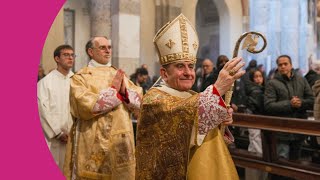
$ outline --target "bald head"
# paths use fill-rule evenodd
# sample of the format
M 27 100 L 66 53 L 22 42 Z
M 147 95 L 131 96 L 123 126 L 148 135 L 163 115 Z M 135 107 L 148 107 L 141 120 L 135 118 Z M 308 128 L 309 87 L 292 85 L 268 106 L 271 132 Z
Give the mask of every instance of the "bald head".
M 90 58 L 101 64 L 108 64 L 110 61 L 112 54 L 111 42 L 110 41 L 107 37 L 100 36 L 98 37 L 94 37 L 89 40 L 86 45 L 86 51 Z
M 204 75 L 208 75 L 209 74 L 213 71 L 213 66 L 214 68 L 213 63 L 210 59 L 205 59 L 202 64 L 202 68 L 203 68 Z
M 142 63 L 141 68 L 148 69 L 148 68 L 147 64 L 143 64 Z

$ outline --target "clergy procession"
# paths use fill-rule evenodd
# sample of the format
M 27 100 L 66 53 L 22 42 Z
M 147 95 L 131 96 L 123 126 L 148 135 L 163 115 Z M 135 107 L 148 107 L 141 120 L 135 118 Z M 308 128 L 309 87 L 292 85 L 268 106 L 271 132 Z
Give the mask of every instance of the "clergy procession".
M 195 80 L 195 71 L 196 55 L 199 44 L 197 33 L 187 18 L 182 14 L 161 28 L 153 39 L 159 54 L 159 59 L 161 66 L 160 71 L 162 82 L 159 86 L 151 88 L 143 97 L 142 88 L 137 86 L 127 78 L 124 71 L 112 66 L 110 60 L 113 51 L 108 37 L 92 37 L 86 45 L 86 52 L 91 59 L 86 67 L 73 74 L 71 70 L 75 56 L 73 49 L 67 45 L 61 45 L 55 50 L 54 57 L 58 68 L 51 72 L 38 82 L 38 99 L 42 125 L 45 133 L 48 145 L 56 162 L 67 179 L 192 179 L 215 178 L 238 179 L 237 172 L 229 152 L 225 143 L 232 143 L 233 138 L 228 128 L 225 134 L 220 134 L 218 127 L 221 123 L 231 125 L 233 109 L 226 106 L 222 97 L 231 87 L 235 80 L 239 79 L 245 72 L 242 68 L 244 64 L 239 57 L 227 62 L 220 72 L 216 82 L 207 87 L 205 91 L 198 93 L 191 90 Z M 134 133 L 131 118 L 134 114 L 138 119 L 137 132 Z M 207 161 L 207 154 L 214 154 L 213 158 Z M 134 144 L 134 134 L 136 134 L 137 145 Z M 224 169 L 222 173 L 218 171 Z
M 67 180 L 181 180 L 275 180 L 320 179 L 320 134 L 318 129 L 320 117 L 320 60 L 316 60 L 317 55 L 310 55 L 307 63 L 297 62 L 297 55 L 289 53 L 275 53 L 273 46 L 275 42 L 265 31 L 248 31 L 236 38 L 235 44 L 227 45 L 233 48 L 233 56 L 213 45 L 204 45 L 205 39 L 210 42 L 219 41 L 219 37 L 209 36 L 194 23 L 194 17 L 187 12 L 166 17 L 167 21 L 161 22 L 155 32 L 149 34 L 144 30 L 144 36 L 152 35 L 152 40 L 148 39 L 146 49 L 130 44 L 129 36 L 114 31 L 108 36 L 103 33 L 94 33 L 82 43 L 67 40 L 63 43 L 46 47 L 43 52 L 48 52 L 48 47 L 53 54 L 42 56 L 48 58 L 40 64 L 37 86 L 37 94 L 39 114 L 45 140 L 55 162 Z M 154 51 L 157 57 L 146 61 L 137 61 L 135 50 L 147 54 Z M 67 7 L 73 7 L 70 0 L 66 5 L 65 17 L 70 13 Z M 49 61 L 55 65 L 50 69 L 44 70 Z M 103 8 L 106 2 L 97 1 L 95 5 L 100 4 Z M 308 66 L 306 73 L 302 68 L 301 63 Z M 196 6 L 204 8 L 202 0 Z M 262 63 L 261 58 L 268 59 L 268 63 Z M 228 32 L 238 28 L 230 26 Z M 71 32 L 65 28 L 66 37 Z M 261 6 L 252 2 L 249 6 Z M 153 61 L 154 66 L 144 62 Z M 93 27 L 92 32 L 101 32 Z M 144 42 L 144 37 L 139 35 L 138 37 Z M 71 19 L 65 18 L 66 24 Z M 226 46 L 219 46 L 223 48 L 232 49 Z M 97 14 L 102 11 L 95 9 Z M 92 10 L 94 2 L 90 3 Z M 314 5 L 318 2 L 311 0 Z M 133 35 L 135 30 L 132 24 Z

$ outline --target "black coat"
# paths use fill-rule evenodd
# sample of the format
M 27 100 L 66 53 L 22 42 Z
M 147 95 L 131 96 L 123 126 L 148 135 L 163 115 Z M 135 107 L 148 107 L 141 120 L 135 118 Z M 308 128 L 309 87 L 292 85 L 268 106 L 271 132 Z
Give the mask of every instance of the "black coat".
M 246 90 L 247 97 L 246 102 L 247 107 L 250 111 L 251 113 L 256 114 L 264 114 L 264 87 L 261 85 L 259 85 L 250 81 L 247 85 Z
M 307 118 L 306 110 L 312 110 L 314 102 L 314 97 L 311 89 L 306 79 L 293 71 L 292 70 L 292 75 L 290 78 L 283 76 L 278 72 L 276 71 L 274 78 L 268 82 L 265 89 L 264 106 L 266 113 L 269 115 L 298 118 Z M 290 101 L 293 96 L 298 96 L 302 102 L 302 106 L 299 108 L 292 108 Z
M 141 87 L 143 91 L 143 96 L 149 88 L 147 83 L 149 83 L 147 82 L 145 83 L 143 83 L 139 86 Z M 136 86 L 138 86 L 136 82 L 137 80 L 135 76 L 131 76 L 130 79 Z
M 209 86 L 215 83 L 213 76 L 213 72 L 212 71 L 209 75 L 202 78 L 202 84 L 201 82 L 200 92 L 202 92 Z
M 315 72 L 316 71 L 310 70 L 309 70 L 307 74 L 306 73 L 305 77 L 307 80 L 311 88 L 315 83 L 316 81 L 320 79 L 320 75 Z

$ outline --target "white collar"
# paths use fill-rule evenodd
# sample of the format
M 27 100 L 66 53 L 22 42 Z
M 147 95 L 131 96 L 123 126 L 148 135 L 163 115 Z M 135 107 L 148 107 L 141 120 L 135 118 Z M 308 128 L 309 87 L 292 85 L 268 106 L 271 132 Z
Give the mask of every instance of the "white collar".
M 88 64 L 88 67 L 111 67 L 111 61 L 110 61 L 106 64 L 101 64 L 92 59 L 91 59 Z
M 159 87 L 154 87 L 169 94 L 175 96 L 182 98 L 187 98 L 192 96 L 194 94 L 192 94 L 188 91 L 179 91 L 168 86 L 168 84 L 164 83 Z
M 65 77 L 70 78 L 74 73 L 70 70 L 69 72 L 66 76 L 64 75 L 56 69 L 55 69 L 53 70 L 52 71 L 52 72 L 63 78 L 67 78 Z

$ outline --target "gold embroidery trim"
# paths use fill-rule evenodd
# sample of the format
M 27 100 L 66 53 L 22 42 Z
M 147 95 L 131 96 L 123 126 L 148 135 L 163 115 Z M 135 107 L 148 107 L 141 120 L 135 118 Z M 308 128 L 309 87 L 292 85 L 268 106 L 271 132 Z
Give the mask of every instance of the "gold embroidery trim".
M 179 18 L 180 25 L 181 39 L 182 45 L 182 49 L 184 53 L 189 53 L 188 37 L 187 31 L 186 20 L 182 17 Z
M 166 56 L 161 56 L 160 60 L 162 65 L 167 64 L 168 64 L 177 60 L 183 60 L 185 59 L 193 61 L 195 63 L 196 61 L 196 57 L 191 53 L 172 53 L 174 54 L 164 55 Z

